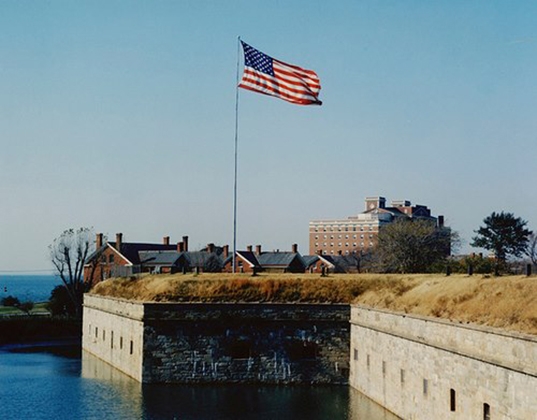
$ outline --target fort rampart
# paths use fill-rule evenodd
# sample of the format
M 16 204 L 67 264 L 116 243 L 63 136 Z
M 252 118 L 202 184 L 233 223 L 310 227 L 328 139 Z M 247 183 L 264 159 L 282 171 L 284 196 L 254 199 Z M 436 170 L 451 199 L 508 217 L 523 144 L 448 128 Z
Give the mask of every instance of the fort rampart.
M 349 371 L 350 305 L 326 304 L 198 303 L 141 303 L 86 294 L 84 304 L 83 349 L 87 351 L 141 382 L 149 383 L 224 383 L 347 384 Z
M 350 385 L 402 418 L 419 420 L 442 419 L 534 419 L 537 412 L 537 400 L 534 393 L 537 388 L 537 339 L 532 336 L 514 333 L 503 332 L 490 328 L 474 326 L 430 318 L 421 317 L 353 306 L 351 310 L 351 346 Z

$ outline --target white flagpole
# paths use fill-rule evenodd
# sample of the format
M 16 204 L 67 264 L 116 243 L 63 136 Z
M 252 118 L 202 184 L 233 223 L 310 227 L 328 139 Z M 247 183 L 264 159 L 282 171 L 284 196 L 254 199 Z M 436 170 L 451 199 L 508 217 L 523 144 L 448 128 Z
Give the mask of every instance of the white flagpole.
M 240 46 L 240 37 L 239 35 L 237 45 L 237 55 L 236 88 L 235 120 L 235 128 L 234 151 L 234 189 L 233 212 L 233 248 L 232 261 L 233 273 L 236 273 L 236 252 L 237 218 L 237 179 L 238 157 L 238 120 L 239 98 L 239 68 Z

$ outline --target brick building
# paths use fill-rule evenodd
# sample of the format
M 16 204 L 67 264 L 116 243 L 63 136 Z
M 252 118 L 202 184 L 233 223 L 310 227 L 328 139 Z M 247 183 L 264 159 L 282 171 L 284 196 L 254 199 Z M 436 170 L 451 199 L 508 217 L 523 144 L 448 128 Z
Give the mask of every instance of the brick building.
M 423 205 L 412 205 L 410 201 L 406 200 L 392 201 L 390 206 L 386 206 L 386 199 L 382 197 L 367 197 L 365 201 L 365 211 L 345 219 L 326 219 L 309 221 L 309 253 L 327 255 L 346 255 L 359 254 L 371 250 L 377 243 L 378 232 L 384 226 L 400 218 L 419 218 L 432 220 L 443 226 L 443 216 L 433 217 L 429 208 Z
M 188 237 L 184 236 L 182 241 L 175 245 L 171 244 L 169 236 L 164 237 L 161 243 L 152 243 L 124 242 L 122 233 L 116 233 L 116 242 L 106 241 L 102 233 L 96 234 L 96 249 L 94 253 L 88 257 L 84 266 L 84 281 L 88 283 L 95 284 L 103 280 L 111 277 L 132 275 L 141 272 L 143 267 L 141 255 L 143 259 L 144 252 L 152 251 L 155 252 L 188 251 Z

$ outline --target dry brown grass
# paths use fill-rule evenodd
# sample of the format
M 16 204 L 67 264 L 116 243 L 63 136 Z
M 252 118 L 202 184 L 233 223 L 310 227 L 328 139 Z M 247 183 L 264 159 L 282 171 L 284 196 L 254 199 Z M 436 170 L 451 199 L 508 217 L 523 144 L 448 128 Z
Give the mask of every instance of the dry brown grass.
M 263 274 L 257 277 L 238 274 L 203 274 L 198 276 L 188 275 L 171 275 L 145 276 L 137 280 L 113 279 L 100 283 L 93 289 L 93 293 L 141 301 L 174 302 L 264 302 L 357 303 L 369 306 L 428 316 L 434 316 L 464 322 L 480 324 L 533 334 L 537 334 L 537 280 L 520 276 L 493 277 L 454 275 L 447 277 L 440 275 L 384 275 L 380 274 L 334 275 L 324 278 L 314 275 L 288 274 Z

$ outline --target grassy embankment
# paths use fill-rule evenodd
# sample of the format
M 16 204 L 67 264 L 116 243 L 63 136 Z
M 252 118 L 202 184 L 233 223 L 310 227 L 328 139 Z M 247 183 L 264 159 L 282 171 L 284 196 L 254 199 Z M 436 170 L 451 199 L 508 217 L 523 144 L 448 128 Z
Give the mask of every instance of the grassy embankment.
M 137 280 L 113 279 L 100 283 L 93 289 L 92 293 L 140 301 L 175 302 L 271 302 L 356 303 L 373 307 L 421 315 L 439 317 L 466 323 L 474 323 L 537 335 L 537 282 L 535 278 L 518 276 L 492 277 L 477 275 L 471 277 L 464 275 L 390 275 L 382 274 L 332 275 L 324 278 L 309 274 L 262 274 L 257 277 L 238 274 L 203 274 L 198 276 L 177 274 L 171 275 L 145 276 Z

